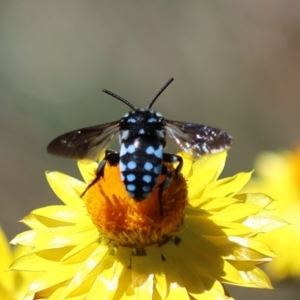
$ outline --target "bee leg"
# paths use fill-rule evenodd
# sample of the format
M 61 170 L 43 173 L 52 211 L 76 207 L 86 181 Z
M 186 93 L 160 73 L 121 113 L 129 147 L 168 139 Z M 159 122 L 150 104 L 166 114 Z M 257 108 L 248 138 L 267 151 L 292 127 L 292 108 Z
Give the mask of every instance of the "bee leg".
M 160 215 L 163 216 L 163 210 L 162 195 L 163 191 L 169 186 L 172 176 L 172 171 L 169 169 L 164 165 L 162 165 L 162 169 L 161 174 L 162 174 L 166 175 L 166 179 L 161 183 L 158 186 L 159 191 L 158 194 L 160 210 Z
M 182 157 L 181 157 L 177 155 L 166 153 L 164 153 L 163 156 L 163 162 L 171 163 L 175 163 L 178 162 L 178 164 L 176 168 L 175 169 L 175 174 L 177 177 L 178 178 L 179 173 L 181 170 L 183 165 L 183 161 Z
M 171 170 L 166 167 L 166 165 L 162 164 L 162 169 L 161 174 L 166 175 L 166 179 L 158 186 L 159 190 L 159 197 L 160 213 L 161 217 L 163 215 L 163 211 L 162 194 L 165 189 L 168 188 L 169 185 L 173 174 Z M 163 162 L 170 163 L 174 163 L 178 162 L 178 164 L 174 172 L 177 179 L 180 171 L 181 171 L 183 164 L 183 158 L 177 155 L 167 153 L 163 153 Z
M 96 172 L 96 176 L 93 180 L 87 187 L 81 195 L 80 197 L 82 198 L 88 190 L 90 188 L 102 177 L 104 176 L 104 168 L 107 162 L 106 158 L 105 160 L 104 158 L 99 164 Z
M 120 157 L 119 152 L 111 150 L 106 150 L 105 154 L 105 158 L 103 158 L 111 164 L 109 165 L 115 166 L 119 163 Z
M 101 177 L 104 177 L 104 169 L 107 162 L 109 162 L 110 165 L 117 165 L 119 161 L 119 153 L 115 151 L 111 150 L 106 150 L 104 159 L 99 163 L 96 173 L 96 176 L 94 180 L 92 181 L 81 195 L 80 197 L 83 197 L 89 188 L 93 186 Z

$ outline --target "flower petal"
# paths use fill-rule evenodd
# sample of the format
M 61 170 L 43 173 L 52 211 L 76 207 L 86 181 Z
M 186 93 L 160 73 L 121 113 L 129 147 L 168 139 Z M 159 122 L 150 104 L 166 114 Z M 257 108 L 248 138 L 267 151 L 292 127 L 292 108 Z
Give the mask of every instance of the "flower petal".
M 224 222 L 238 222 L 243 220 L 249 216 L 257 213 L 261 211 L 263 209 L 259 206 L 248 204 L 241 203 L 237 203 L 226 207 L 217 213 L 213 215 L 208 217 L 210 220 L 216 220 Z
M 189 293 L 196 299 L 202 300 L 203 299 L 207 299 L 211 300 L 216 299 L 227 299 L 224 294 L 224 290 L 222 285 L 205 270 L 198 261 L 201 261 L 201 257 L 197 256 L 196 254 L 185 241 L 181 241 L 177 246 L 183 255 L 189 253 L 187 258 L 190 263 L 195 271 L 200 277 L 204 287 L 204 291 L 196 293 L 194 289 Z
M 247 218 L 243 223 L 245 225 L 250 228 L 254 229 L 256 232 L 265 233 L 269 232 L 281 227 L 288 225 L 288 223 L 277 217 L 264 212 L 260 212 L 255 215 L 252 215 Z
M 132 256 L 131 258 L 132 276 L 132 282 L 136 296 L 137 299 L 150 300 L 152 299 L 153 293 L 153 282 L 154 276 L 152 272 L 151 271 L 151 267 L 150 262 L 147 258 L 146 256 Z
M 190 300 L 190 297 L 182 281 L 182 279 L 177 270 L 170 264 L 166 261 L 164 261 L 164 272 L 166 276 L 167 280 L 167 284 L 169 288 L 168 292 L 167 297 L 168 300 L 176 300 L 180 299 L 185 300 Z
M 166 277 L 164 273 L 164 266 L 161 258 L 161 254 L 158 245 L 153 245 L 145 248 L 146 253 L 150 263 L 152 269 L 152 273 L 154 274 L 156 282 L 156 288 L 161 298 L 163 299 L 166 297 L 167 289 L 167 284 Z
M 245 238 L 234 236 L 228 236 L 230 237 L 224 236 L 209 236 L 205 238 L 219 248 L 221 248 L 226 255 L 227 256 L 222 256 L 227 259 L 234 260 L 258 262 L 264 262 L 271 261 L 271 258 L 276 256 L 273 251 L 271 251 L 268 247 L 261 243 L 253 239 Z
M 239 173 L 236 175 L 232 177 L 225 178 L 211 183 L 207 185 L 202 195 L 203 198 L 214 198 L 227 197 L 231 197 L 238 193 L 244 186 L 249 180 L 251 177 L 252 172 L 245 172 L 243 173 Z
M 225 165 L 227 155 L 226 151 L 214 154 L 209 154 L 204 156 L 200 159 L 195 161 L 193 164 L 193 176 L 197 176 L 197 175 L 205 173 L 205 176 L 202 176 L 201 181 L 202 183 L 206 182 L 206 185 L 207 183 L 216 181 L 219 176 L 223 170 Z
M 270 289 L 273 289 L 272 285 L 267 275 L 260 269 L 256 267 L 252 264 L 249 262 L 231 261 L 231 264 L 238 270 L 241 275 L 243 279 L 242 283 L 241 280 L 235 283 L 242 286 L 251 287 Z
M 191 175 L 193 162 L 193 158 L 187 153 L 183 152 L 181 152 L 177 154 L 183 158 L 183 165 L 181 171 L 182 175 L 186 178 L 187 178 Z
M 83 285 L 86 280 L 88 280 L 92 273 L 96 273 L 101 272 L 102 267 L 102 263 L 107 257 L 110 251 L 110 249 L 106 247 L 104 247 L 100 245 L 96 248 L 82 264 L 80 268 L 73 277 L 64 292 L 63 298 L 67 297 L 67 296 L 73 292 L 79 287 Z M 111 270 L 110 266 L 106 263 L 107 270 Z M 109 263 L 112 264 L 114 260 L 110 260 Z
M 1 229 L 1 226 L 0 229 L 0 252 L 1 256 L 0 265 L 0 278 L 1 276 L 3 271 L 7 270 L 8 267 L 13 258 L 10 249 L 9 244 L 4 233 Z
M 30 231 L 26 231 L 19 234 L 11 241 L 11 244 L 15 245 L 19 244 L 23 245 L 30 246 L 34 247 L 35 246 L 34 242 L 36 237 L 38 233 L 37 232 L 33 230 L 28 230 Z
M 1 229 L 1 226 L 0 229 L 0 253 L 1 257 L 0 262 L 0 299 L 6 299 L 7 295 L 7 299 L 12 298 L 13 298 L 10 292 L 8 291 L 13 291 L 14 287 L 15 279 L 15 274 L 14 274 L 10 272 L 6 272 L 8 269 L 10 264 L 13 259 L 13 257 L 10 249 L 9 244 L 4 233 Z
M 86 184 L 80 181 L 59 172 L 46 172 L 46 177 L 50 186 L 59 199 L 63 201 L 66 205 L 71 206 L 84 206 L 80 196 L 86 188 Z
M 201 281 L 201 280 L 191 264 L 188 260 L 185 254 L 180 251 L 174 244 L 174 243 L 169 241 L 162 246 L 160 250 L 162 254 L 174 269 L 178 270 L 178 274 L 179 274 L 183 283 L 187 290 L 192 290 L 196 293 L 201 293 L 206 290 Z
M 60 205 L 52 205 L 54 206 L 49 206 L 42 208 L 33 210 L 31 213 L 32 214 L 37 218 L 43 218 L 44 222 L 42 223 L 46 224 L 50 227 L 64 226 L 72 224 L 75 224 L 82 221 L 83 216 L 87 215 L 86 214 L 86 210 L 82 207 L 75 206 L 71 207 Z M 45 220 L 49 220 L 48 225 L 45 221 Z
M 244 203 L 252 204 L 260 206 L 263 208 L 267 207 L 270 204 L 275 200 L 271 198 L 271 197 L 265 194 L 261 193 L 247 193 L 245 194 L 240 194 L 235 196 L 235 198 L 242 200 L 243 200 Z
M 34 253 L 30 253 L 28 254 L 18 258 L 14 261 L 10 267 L 10 270 L 21 270 L 25 271 L 38 272 L 42 271 L 47 270 L 54 267 L 53 262 L 46 259 L 44 259 Z
M 64 282 L 73 278 L 76 273 L 79 268 L 80 270 L 80 264 L 73 264 L 71 265 L 67 265 L 62 268 L 58 268 L 53 270 L 47 270 L 47 272 L 44 272 L 33 281 L 29 287 L 28 291 L 29 293 L 31 292 L 36 293 L 56 285 Z
M 225 197 L 221 197 L 223 198 L 206 199 L 200 198 L 202 199 L 196 199 L 192 201 L 190 201 L 191 205 L 195 206 L 200 209 L 200 208 L 207 211 L 218 211 L 235 203 L 239 202 L 239 200 L 235 198 Z
M 85 182 L 88 183 L 92 182 L 92 181 L 95 177 L 95 175 L 98 165 L 96 162 L 85 160 L 79 160 L 77 163 L 77 165 L 82 176 Z
M 130 261 L 130 256 L 132 251 L 130 248 L 120 247 L 117 251 L 116 255 L 116 259 L 112 259 L 112 264 L 110 268 L 106 267 L 100 272 L 92 286 L 90 291 L 90 295 L 88 299 L 99 299 L 99 291 L 101 291 L 101 295 L 103 299 L 112 299 L 117 292 L 120 287 L 120 278 L 126 271 L 126 266 L 128 266 Z
M 94 247 L 97 247 L 99 244 L 98 239 L 99 241 L 99 236 L 97 231 L 95 229 L 94 231 L 90 231 L 88 235 L 86 236 L 84 240 L 83 240 L 69 251 L 61 258 L 61 262 L 71 263 L 78 262 L 78 257 L 81 257 L 88 254 L 89 252 L 94 250 Z

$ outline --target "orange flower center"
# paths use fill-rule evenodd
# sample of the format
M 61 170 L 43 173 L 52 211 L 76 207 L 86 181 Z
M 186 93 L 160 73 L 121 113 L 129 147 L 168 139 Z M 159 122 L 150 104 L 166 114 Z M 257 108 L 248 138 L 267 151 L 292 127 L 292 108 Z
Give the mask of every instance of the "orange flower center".
M 156 243 L 161 244 L 178 229 L 182 222 L 187 201 L 187 187 L 186 182 L 182 175 L 177 176 L 173 176 L 169 186 L 162 194 L 162 215 L 159 198 L 159 189 L 156 187 L 148 197 L 141 201 L 137 201 L 129 196 L 120 177 L 120 173 L 119 166 L 111 166 L 107 164 L 104 171 L 104 177 L 100 178 L 96 183 L 89 188 L 83 197 L 85 204 L 93 222 L 96 226 L 101 234 L 115 241 L 124 246 L 135 246 L 140 247 Z M 158 184 L 164 181 L 166 175 L 160 175 Z M 167 165 L 168 168 L 173 169 L 172 165 Z

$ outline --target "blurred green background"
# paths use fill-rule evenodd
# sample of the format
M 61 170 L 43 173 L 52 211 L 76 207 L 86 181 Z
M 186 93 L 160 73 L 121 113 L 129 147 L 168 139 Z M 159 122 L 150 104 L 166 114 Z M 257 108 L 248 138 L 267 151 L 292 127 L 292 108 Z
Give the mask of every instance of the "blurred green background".
M 116 120 L 128 111 L 128 107 L 100 91 L 104 88 L 109 89 L 140 107 L 146 107 L 154 95 L 171 76 L 176 80 L 160 97 L 154 107 L 167 118 L 210 125 L 224 129 L 233 135 L 235 142 L 229 156 L 225 174 L 229 175 L 239 171 L 252 170 L 255 156 L 263 150 L 277 150 L 295 147 L 299 142 L 300 114 L 300 1 L 251 1 L 124 1 L 58 0 L 46 1 L 31 0 L 23 1 L 0 1 L 0 154 L 0 178 L 1 192 L 0 223 L 10 239 L 25 228 L 16 222 L 36 207 L 60 203 L 48 187 L 44 174 L 45 170 L 57 170 L 79 177 L 75 162 L 47 155 L 46 146 L 54 137 L 71 130 Z M 297 299 L 300 291 L 299 284 L 287 282 L 279 285 L 275 291 L 263 291 L 228 287 L 233 296 L 239 299 Z

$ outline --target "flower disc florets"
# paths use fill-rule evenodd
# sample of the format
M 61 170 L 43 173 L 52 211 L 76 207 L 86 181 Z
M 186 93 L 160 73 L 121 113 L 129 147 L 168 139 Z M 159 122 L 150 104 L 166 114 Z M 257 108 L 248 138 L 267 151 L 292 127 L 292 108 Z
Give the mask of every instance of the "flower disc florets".
M 105 168 L 105 176 L 101 177 L 97 182 L 88 189 L 83 198 L 93 222 L 96 226 L 101 234 L 119 243 L 124 246 L 135 246 L 139 247 L 149 245 L 154 243 L 161 244 L 178 229 L 181 224 L 187 202 L 187 187 L 186 182 L 181 174 L 174 174 L 169 186 L 162 194 L 161 203 L 159 200 L 159 187 L 155 188 L 148 198 L 138 201 L 130 197 L 124 187 L 124 183 L 120 180 L 120 173 L 119 166 L 113 166 L 107 165 Z M 158 185 L 165 180 L 165 174 L 159 177 Z

